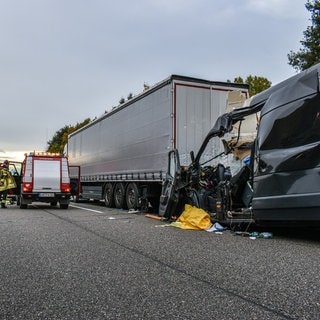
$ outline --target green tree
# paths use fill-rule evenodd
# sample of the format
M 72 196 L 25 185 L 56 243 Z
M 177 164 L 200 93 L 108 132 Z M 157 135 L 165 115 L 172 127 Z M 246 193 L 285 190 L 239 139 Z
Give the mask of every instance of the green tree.
M 243 84 L 248 84 L 249 86 L 249 95 L 252 96 L 269 88 L 270 88 L 272 83 L 267 78 L 258 76 L 253 76 L 249 75 L 245 80 L 239 76 L 234 79 L 234 83 Z
M 78 123 L 74 126 L 67 125 L 60 129 L 53 135 L 52 139 L 47 142 L 48 146 L 47 151 L 50 152 L 63 153 L 64 149 L 65 146 L 68 140 L 68 135 L 84 126 L 90 122 L 90 118 L 88 118 L 83 121 L 84 122 Z
M 146 83 L 144 83 L 143 86 L 144 87 L 144 91 L 145 91 L 151 88 L 150 87 L 147 83 Z
M 311 26 L 308 26 L 306 30 L 303 33 L 304 39 L 300 41 L 302 47 L 296 52 L 291 50 L 288 55 L 289 64 L 297 71 L 301 71 L 306 69 L 320 62 L 320 0 L 309 0 L 305 5 L 306 9 L 311 13 Z

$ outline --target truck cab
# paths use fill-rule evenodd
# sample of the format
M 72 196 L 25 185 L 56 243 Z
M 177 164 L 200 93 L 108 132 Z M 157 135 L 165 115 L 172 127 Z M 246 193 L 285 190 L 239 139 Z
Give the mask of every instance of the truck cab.
M 53 206 L 57 206 L 58 202 L 61 209 L 67 209 L 70 201 L 70 181 L 68 161 L 67 157 L 57 153 L 39 152 L 32 152 L 28 154 L 25 154 L 25 158 L 22 165 L 22 176 L 20 197 L 19 200 L 20 208 L 25 209 L 28 205 L 34 202 L 44 202 L 49 203 Z

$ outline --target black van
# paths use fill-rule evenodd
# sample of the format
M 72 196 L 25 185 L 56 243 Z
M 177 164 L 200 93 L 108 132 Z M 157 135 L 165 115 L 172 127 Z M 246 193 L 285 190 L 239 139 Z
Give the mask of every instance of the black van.
M 191 151 L 192 162 L 188 168 L 180 168 L 178 151 L 174 150 L 169 153 L 169 166 L 160 201 L 159 215 L 169 218 L 182 212 L 184 204 L 188 203 L 204 209 L 211 215 L 212 219 L 223 223 L 254 222 L 259 224 L 274 223 L 295 223 L 313 225 L 320 221 L 320 103 L 319 80 L 320 63 L 252 97 L 246 107 L 236 109 L 219 117 L 194 157 Z M 257 115 L 255 138 L 245 140 L 241 133 L 241 124 L 253 115 Z M 230 157 L 234 160 L 240 154 L 245 154 L 247 159 L 238 158 L 238 163 L 243 163 L 234 174 Z M 237 136 L 228 137 L 237 125 Z M 214 154 L 209 151 L 215 150 Z

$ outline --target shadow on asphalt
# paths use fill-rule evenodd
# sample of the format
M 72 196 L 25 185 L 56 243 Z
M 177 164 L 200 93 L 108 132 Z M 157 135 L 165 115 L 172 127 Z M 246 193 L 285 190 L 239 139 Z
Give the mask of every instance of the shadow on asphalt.
M 240 225 L 242 226 L 235 227 L 234 230 L 235 231 L 258 232 L 268 232 L 272 233 L 274 238 L 278 238 L 279 237 L 283 239 L 293 240 L 312 241 L 320 243 L 320 226 L 315 227 L 295 226 L 291 226 L 289 227 L 285 225 L 276 227 L 271 226 L 262 226 L 250 225 L 249 227 L 245 225 Z M 96 206 L 105 206 L 104 202 L 100 201 L 96 201 L 80 200 L 79 203 L 87 203 Z
M 274 236 L 276 237 L 287 238 L 291 240 L 295 239 L 298 240 L 313 241 L 319 243 L 320 243 L 320 228 L 305 228 L 307 227 L 301 228 L 296 227 L 292 228 L 281 228 L 277 227 L 279 228 L 274 228 L 270 229 Z

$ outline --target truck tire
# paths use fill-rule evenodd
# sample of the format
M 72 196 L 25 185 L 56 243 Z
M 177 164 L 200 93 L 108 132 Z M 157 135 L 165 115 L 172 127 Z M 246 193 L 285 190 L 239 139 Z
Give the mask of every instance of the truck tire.
M 60 209 L 68 209 L 68 204 L 61 204 L 60 202 Z
M 130 183 L 127 188 L 126 193 L 126 201 L 127 207 L 129 210 L 132 209 L 137 209 L 139 201 L 139 190 L 137 185 L 135 184 L 137 183 Z
M 104 189 L 104 194 L 103 196 L 106 207 L 111 208 L 114 206 L 114 197 L 113 188 L 114 190 L 112 183 L 107 183 Z
M 125 188 L 123 184 L 121 183 L 116 183 L 114 190 L 114 199 L 115 207 L 119 209 L 125 209 L 126 205 L 125 196 Z

